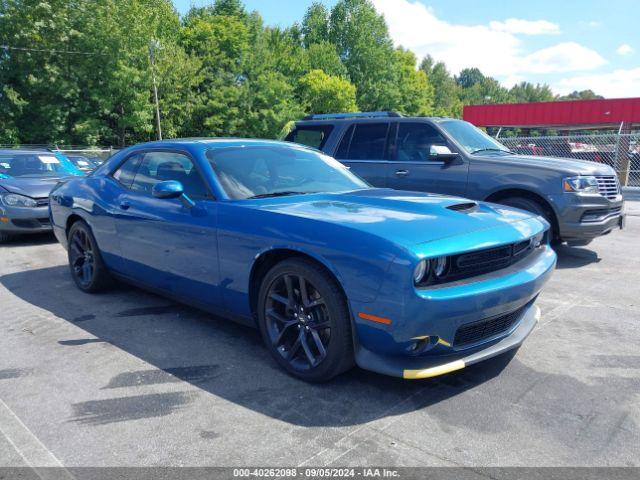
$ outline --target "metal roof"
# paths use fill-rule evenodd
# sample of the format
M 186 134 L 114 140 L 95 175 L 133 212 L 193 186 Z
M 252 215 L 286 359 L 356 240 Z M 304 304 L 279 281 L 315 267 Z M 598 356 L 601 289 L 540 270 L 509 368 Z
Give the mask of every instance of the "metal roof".
M 640 98 L 623 98 L 621 99 L 607 99 L 540 102 L 513 104 L 472 105 L 464 107 L 463 118 L 477 126 L 492 127 L 567 127 L 581 125 L 595 127 L 609 127 L 613 124 L 630 123 L 640 123 Z

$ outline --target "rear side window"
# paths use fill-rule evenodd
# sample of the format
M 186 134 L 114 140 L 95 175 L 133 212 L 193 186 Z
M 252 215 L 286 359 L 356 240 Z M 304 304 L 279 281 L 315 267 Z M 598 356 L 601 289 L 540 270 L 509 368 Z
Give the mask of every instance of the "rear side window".
M 355 125 L 355 130 L 352 136 L 347 132 L 336 154 L 336 158 L 342 159 L 361 160 L 379 160 L 384 158 L 389 127 L 389 123 L 365 123 Z M 346 148 L 343 144 L 350 139 L 347 153 Z
M 334 127 L 330 125 L 322 125 L 320 126 L 304 126 L 298 127 L 287 136 L 285 140 L 318 149 L 319 151 L 323 147 L 330 134 Z

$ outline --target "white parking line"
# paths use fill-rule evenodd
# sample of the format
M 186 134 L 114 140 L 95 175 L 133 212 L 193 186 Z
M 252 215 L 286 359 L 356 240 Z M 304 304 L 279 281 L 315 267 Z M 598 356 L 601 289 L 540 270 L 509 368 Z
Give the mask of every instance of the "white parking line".
M 64 466 L 24 424 L 5 403 L 1 398 L 0 401 L 0 431 L 16 451 L 41 479 L 46 480 L 56 479 L 57 480 L 70 480 L 74 478 Z

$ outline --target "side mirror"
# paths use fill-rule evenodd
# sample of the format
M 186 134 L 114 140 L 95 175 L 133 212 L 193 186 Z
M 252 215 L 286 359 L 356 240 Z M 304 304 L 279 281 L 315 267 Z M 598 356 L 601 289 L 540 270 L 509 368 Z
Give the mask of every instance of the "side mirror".
M 443 145 L 431 145 L 429 153 L 429 158 L 433 160 L 438 160 L 447 161 L 455 159 L 459 154 L 456 152 L 452 152 L 447 146 Z
M 184 188 L 181 182 L 173 180 L 159 182 L 152 187 L 152 194 L 155 198 L 164 199 L 172 199 L 179 198 L 184 206 L 185 207 L 190 209 L 194 207 L 195 203 L 184 192 Z
M 184 188 L 182 184 L 178 181 L 172 180 L 160 182 L 154 185 L 152 189 L 152 194 L 155 198 L 166 199 L 172 199 L 181 197 L 184 193 Z

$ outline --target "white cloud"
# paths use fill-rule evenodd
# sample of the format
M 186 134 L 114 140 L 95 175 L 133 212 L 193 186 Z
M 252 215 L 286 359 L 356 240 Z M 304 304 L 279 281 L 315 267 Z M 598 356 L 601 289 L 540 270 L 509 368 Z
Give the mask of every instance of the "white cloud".
M 633 54 L 636 51 L 630 45 L 626 44 L 621 44 L 616 50 L 616 52 L 620 55 L 625 56 Z
M 554 85 L 554 90 L 562 94 L 566 94 L 576 90 L 581 90 L 590 89 L 608 98 L 636 97 L 640 91 L 640 67 L 632 69 L 619 69 L 609 73 L 582 75 L 563 79 Z
M 479 67 L 486 75 L 505 77 L 512 77 L 523 74 L 580 71 L 588 71 L 607 63 L 598 53 L 575 42 L 566 42 L 527 54 L 524 50 L 521 39 L 513 32 L 519 28 L 521 34 L 526 25 L 530 32 L 534 30 L 529 21 L 514 19 L 510 19 L 504 22 L 493 22 L 488 25 L 462 25 L 450 23 L 437 18 L 433 11 L 417 0 L 373 0 L 376 9 L 385 16 L 392 37 L 397 45 L 401 45 L 412 50 L 420 57 L 430 53 L 437 61 L 444 61 L 449 70 L 456 74 L 465 67 Z
M 559 25 L 545 20 L 538 20 L 534 21 L 512 18 L 510 18 L 504 21 L 490 21 L 489 26 L 492 30 L 497 31 L 505 32 L 513 34 L 536 35 L 542 35 L 559 34 L 560 30 Z
M 592 70 L 607 63 L 598 53 L 575 42 L 564 42 L 551 47 L 538 50 L 524 57 L 521 62 L 523 70 L 532 73 L 544 74 L 548 73 Z

